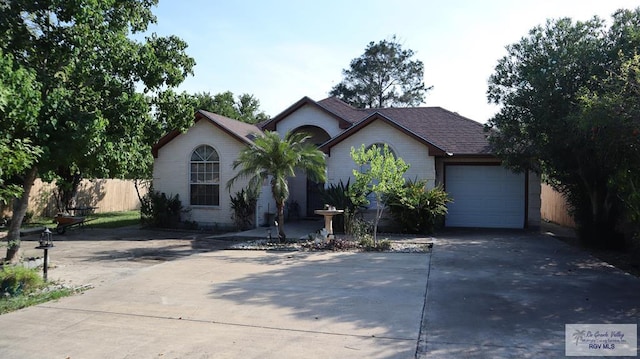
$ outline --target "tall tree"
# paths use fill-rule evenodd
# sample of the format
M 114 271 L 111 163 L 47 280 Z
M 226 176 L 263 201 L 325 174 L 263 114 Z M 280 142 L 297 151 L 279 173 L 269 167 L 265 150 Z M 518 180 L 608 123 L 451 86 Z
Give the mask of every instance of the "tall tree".
M 295 176 L 295 170 L 299 169 L 305 172 L 310 180 L 318 182 L 326 182 L 326 176 L 325 170 L 326 166 L 324 154 L 314 145 L 306 140 L 311 137 L 303 133 L 286 133 L 283 139 L 277 132 L 268 131 L 254 139 L 254 145 L 241 151 L 238 157 L 233 163 L 234 170 L 240 168 L 236 175 L 227 182 L 228 189 L 240 178 L 249 178 L 249 190 L 259 193 L 264 182 L 269 180 L 273 197 L 276 203 L 279 226 L 279 240 L 286 240 L 286 235 L 284 229 L 284 211 L 285 203 L 289 196 L 288 178 Z
M 581 239 L 590 244 L 611 245 L 621 238 L 615 229 L 622 209 L 616 183 L 612 180 L 621 169 L 637 168 L 640 164 L 634 154 L 639 145 L 637 137 L 631 136 L 637 128 L 637 115 L 638 92 L 630 91 L 636 87 L 623 76 L 625 64 L 636 55 L 640 44 L 640 11 L 620 10 L 614 14 L 611 27 L 607 28 L 603 20 L 596 17 L 586 22 L 574 22 L 570 19 L 548 20 L 546 25 L 536 27 L 517 43 L 507 46 L 508 55 L 500 59 L 489 81 L 488 99 L 501 106 L 501 110 L 487 124 L 490 130 L 490 140 L 496 152 L 511 167 L 518 170 L 532 169 L 545 175 L 554 186 L 565 193 L 571 205 Z
M 386 205 L 385 202 L 388 194 L 398 193 L 402 190 L 405 183 L 404 174 L 409 168 L 402 158 L 396 158 L 385 143 L 384 147 L 379 147 L 374 145 L 367 149 L 363 144 L 359 149 L 351 148 L 351 156 L 354 161 L 361 169 L 359 170 L 354 169 L 353 174 L 355 178 L 355 182 L 351 189 L 351 194 L 355 203 L 362 205 L 371 203 L 365 195 L 372 193 L 375 197 L 376 203 L 376 212 L 374 220 L 374 245 L 377 245 L 377 231 L 379 222 L 382 217 Z
M 192 101 L 195 110 L 206 110 L 220 115 L 239 120 L 243 122 L 254 124 L 269 119 L 269 118 L 264 112 L 260 110 L 260 102 L 253 95 L 247 94 L 242 94 L 236 98 L 232 92 L 226 91 L 212 96 L 207 92 L 199 93 L 192 95 Z
M 344 79 L 330 91 L 330 95 L 335 96 L 352 105 L 359 108 L 417 106 L 424 102 L 425 93 L 433 87 L 426 87 L 423 79 L 424 75 L 424 66 L 422 61 L 412 59 L 414 55 L 413 50 L 403 48 L 394 35 L 390 40 L 383 40 L 377 43 L 370 42 L 361 56 L 352 60 L 349 69 L 343 70 Z
M 184 53 L 188 44 L 175 36 L 161 37 L 153 34 L 140 41 L 133 40 L 129 35 L 145 31 L 149 23 L 156 22 L 150 7 L 157 5 L 157 0 L 105 1 L 87 1 L 55 0 L 40 2 L 25 0 L 4 1 L 0 7 L 0 46 L 6 53 L 12 54 L 19 65 L 35 74 L 42 106 L 36 118 L 38 124 L 21 135 L 43 150 L 42 156 L 23 172 L 23 192 L 14 209 L 13 220 L 8 235 L 7 260 L 17 260 L 19 248 L 19 225 L 26 211 L 31 184 L 39 174 L 46 178 L 51 178 L 84 174 L 116 177 L 124 174 L 143 161 L 148 161 L 148 147 L 142 140 L 145 129 L 152 127 L 149 104 L 144 94 L 135 90 L 140 87 L 144 93 L 158 93 L 181 83 L 191 71 L 195 61 Z
M 22 191 L 18 177 L 35 162 L 42 153 L 41 149 L 33 145 L 25 133 L 31 131 L 37 124 L 36 119 L 41 106 L 38 84 L 35 80 L 35 75 L 14 63 L 11 55 L 5 55 L 0 48 L 0 206 L 7 204 L 15 197 L 21 195 Z

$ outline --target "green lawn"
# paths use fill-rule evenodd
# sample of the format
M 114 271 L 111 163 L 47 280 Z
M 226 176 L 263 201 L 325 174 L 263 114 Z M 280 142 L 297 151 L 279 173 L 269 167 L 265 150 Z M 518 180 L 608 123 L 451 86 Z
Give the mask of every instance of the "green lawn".
M 113 212 L 91 214 L 85 217 L 87 218 L 86 227 L 91 228 L 115 228 L 140 224 L 140 212 L 137 210 L 133 211 Z M 53 219 L 44 217 L 33 218 L 30 222 L 22 226 L 22 228 L 26 228 L 41 227 L 45 226 L 53 229 L 55 226 Z M 6 227 L 0 230 L 1 231 L 6 231 Z
M 113 212 L 103 213 L 99 213 L 93 214 L 88 216 L 88 219 L 92 219 L 86 224 L 87 227 L 100 228 L 115 228 L 140 224 L 140 212 L 136 210 L 137 211 Z
M 26 294 L 22 294 L 14 296 L 0 298 L 0 314 L 2 314 L 18 310 L 23 308 L 58 299 L 74 294 L 76 291 L 72 289 L 62 288 L 48 291 Z

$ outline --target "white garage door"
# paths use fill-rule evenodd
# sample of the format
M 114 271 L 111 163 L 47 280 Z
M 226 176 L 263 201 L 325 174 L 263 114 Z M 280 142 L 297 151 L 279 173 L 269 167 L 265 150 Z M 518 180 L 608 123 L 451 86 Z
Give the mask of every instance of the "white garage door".
M 525 212 L 525 178 L 523 173 L 516 174 L 500 166 L 472 165 L 447 165 L 445 171 L 445 190 L 452 198 L 454 202 L 448 205 L 448 213 L 446 217 L 446 226 L 451 227 L 513 228 L 523 228 Z

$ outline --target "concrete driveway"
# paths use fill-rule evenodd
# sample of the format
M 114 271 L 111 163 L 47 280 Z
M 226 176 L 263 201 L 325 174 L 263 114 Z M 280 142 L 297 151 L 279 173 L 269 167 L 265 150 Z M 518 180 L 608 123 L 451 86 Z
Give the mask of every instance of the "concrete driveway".
M 447 233 L 436 240 L 428 280 L 427 308 L 420 351 L 427 358 L 559 358 L 565 355 L 565 324 L 591 323 L 640 324 L 640 278 L 622 272 L 550 236 L 518 231 L 460 231 Z
M 640 280 L 608 266 L 548 236 L 518 231 L 459 231 L 437 236 L 432 254 L 229 251 L 212 250 L 224 244 L 217 242 L 207 250 L 200 239 L 184 237 L 184 247 L 173 243 L 161 247 L 178 248 L 180 255 L 166 257 L 165 261 L 143 261 L 83 294 L 0 316 L 0 357 L 15 358 L 421 358 L 548 358 L 564 356 L 564 325 L 570 323 L 638 323 L 640 316 Z M 121 242 L 134 247 L 114 253 L 135 253 L 135 243 L 128 237 Z M 111 263 L 102 247 L 101 260 L 93 263 Z M 73 260 L 60 269 L 73 270 Z M 137 243 L 147 248 L 147 241 Z

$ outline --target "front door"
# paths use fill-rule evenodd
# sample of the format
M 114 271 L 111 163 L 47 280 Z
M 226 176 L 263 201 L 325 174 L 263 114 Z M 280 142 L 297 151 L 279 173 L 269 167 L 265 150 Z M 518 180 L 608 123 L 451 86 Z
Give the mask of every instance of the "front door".
M 314 212 L 314 210 L 319 209 L 323 209 L 322 190 L 324 187 L 324 183 L 317 183 L 311 180 L 307 180 L 307 206 L 306 211 L 307 217 L 314 217 L 318 216 Z

